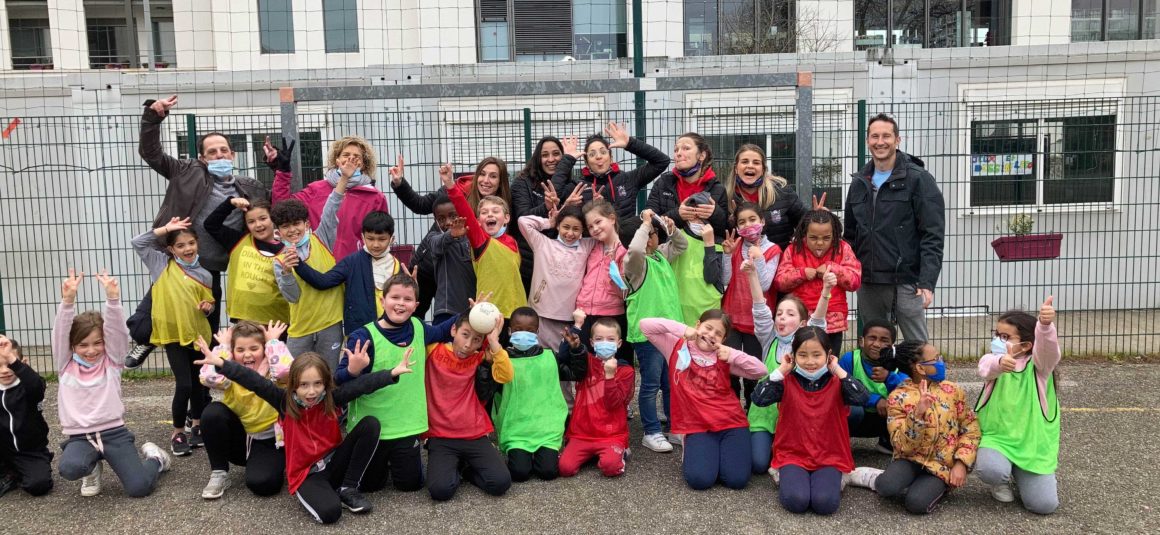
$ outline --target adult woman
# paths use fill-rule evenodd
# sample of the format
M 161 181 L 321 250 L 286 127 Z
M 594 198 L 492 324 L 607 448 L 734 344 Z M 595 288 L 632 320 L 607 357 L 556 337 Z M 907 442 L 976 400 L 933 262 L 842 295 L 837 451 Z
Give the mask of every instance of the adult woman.
M 805 205 L 794 189 L 788 186 L 784 178 L 770 174 L 767 169 L 765 152 L 759 146 L 752 144 L 743 144 L 735 155 L 734 176 L 724 184 L 726 197 L 729 201 L 729 212 L 731 222 L 737 205 L 746 201 L 756 204 L 763 212 L 765 223 L 763 230 L 764 235 L 783 250 L 787 247 L 801 218 L 807 209 Z
M 713 226 L 714 236 L 719 240 L 724 237 L 728 228 L 728 206 L 724 186 L 716 177 L 712 167 L 712 151 L 705 138 L 696 133 L 690 132 L 682 135 L 676 140 L 673 159 L 674 167 L 659 177 L 648 198 L 647 207 L 657 214 L 670 217 L 680 228 L 689 230 L 699 237 L 701 228 L 706 224 Z M 708 199 L 703 199 L 702 192 L 707 193 Z M 691 197 L 695 202 L 687 202 Z
M 489 156 L 479 162 L 473 175 L 456 178 L 455 186 L 467 196 L 469 202 L 474 209 L 482 197 L 492 195 L 499 196 L 511 204 L 511 191 L 506 163 L 497 157 Z M 435 206 L 448 200 L 446 187 L 422 195 L 414 191 L 401 173 L 397 176 L 392 172 L 391 184 L 400 202 L 412 212 L 419 215 L 431 215 Z
M 552 136 L 546 136 L 540 139 L 525 166 L 511 183 L 512 221 L 518 221 L 520 217 L 527 215 L 548 218 L 549 214 L 545 200 L 559 200 L 552 185 L 551 180 L 563 156 L 563 147 L 559 139 Z M 521 277 L 526 288 L 531 288 L 531 281 L 533 270 L 533 253 L 522 233 L 515 233 L 521 257 Z

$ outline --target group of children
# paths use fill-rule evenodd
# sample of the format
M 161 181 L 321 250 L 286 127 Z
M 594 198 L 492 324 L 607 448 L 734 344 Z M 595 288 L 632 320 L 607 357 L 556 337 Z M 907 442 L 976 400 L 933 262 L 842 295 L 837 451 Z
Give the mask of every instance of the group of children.
M 782 179 L 768 174 L 760 147 L 742 146 L 727 185 L 713 174 L 711 149 L 695 132 L 678 137 L 673 161 L 613 124 L 580 147 L 577 139 L 544 138 L 512 187 L 504 161 L 486 158 L 468 178 L 455 179 L 450 164 L 438 169 L 443 188 L 423 198 L 406 185 L 401 157 L 390 171 L 392 185 L 411 209 L 436 217 L 410 266 L 393 257 L 394 224 L 373 184 L 375 157 L 367 141 L 352 136 L 335 142 L 326 179 L 290 194 L 286 150 L 267 150 L 277 175 L 274 200 L 229 198 L 204 225 L 230 251 L 225 308 L 233 326 L 213 335 L 208 316 L 218 313 L 190 220 L 175 218 L 132 239 L 153 280 L 152 344 L 164 346 L 176 379 L 171 452 L 179 457 L 203 445 L 211 468 L 203 498 L 220 499 L 230 485 L 229 466 L 244 466 L 246 486 L 257 495 L 277 494 L 284 484 L 318 522 L 335 522 L 343 510 L 370 512 L 366 491 L 427 489 L 434 500 L 450 500 L 464 479 L 491 495 L 503 495 L 514 482 L 572 476 L 591 461 L 609 478 L 625 473 L 636 369 L 641 376 L 638 400 L 645 448 L 664 453 L 682 445 L 682 472 L 689 488 L 744 488 L 753 474 L 770 473 L 786 510 L 832 514 L 847 482 L 903 499 L 908 512 L 926 513 L 975 468 L 998 500 L 1011 501 L 1014 480 L 1029 511 L 1053 512 L 1060 415 L 1052 375 L 1060 357 L 1050 297 L 1036 316 L 1014 311 L 1001 316 L 979 370 L 987 385 L 973 411 L 960 387 L 945 379 L 945 364 L 934 345 L 917 339 L 896 343 L 894 325 L 865 323 L 856 349 L 838 357 L 848 316 L 846 293 L 859 288 L 861 269 L 834 214 L 818 206 L 806 212 Z M 172 461 L 160 447 L 145 442 L 140 459 L 124 422 L 119 380 L 129 342 L 116 279 L 101 273 L 107 299 L 104 313 L 76 313 L 74 302 L 83 275 L 69 273 L 53 333 L 62 432 L 67 436 L 58 469 L 66 480 L 82 479 L 82 496 L 100 492 L 101 460 L 107 460 L 131 496 L 147 495 Z M 51 489 L 47 428 L 37 408 L 45 383 L 16 358 L 12 343 L 0 337 L 0 417 L 19 424 L 0 428 L 10 478 L 34 495 Z M 853 466 L 849 436 L 871 436 L 894 459 L 885 471 Z M 647 158 L 649 166 L 622 173 L 608 154 L 620 147 Z M 636 194 L 659 176 L 645 210 L 635 217 Z M 513 215 L 513 190 L 541 206 Z M 233 211 L 241 212 L 245 232 L 223 224 Z M 476 323 L 492 305 L 500 312 L 484 330 Z M 570 170 L 580 157 L 588 163 L 577 180 Z

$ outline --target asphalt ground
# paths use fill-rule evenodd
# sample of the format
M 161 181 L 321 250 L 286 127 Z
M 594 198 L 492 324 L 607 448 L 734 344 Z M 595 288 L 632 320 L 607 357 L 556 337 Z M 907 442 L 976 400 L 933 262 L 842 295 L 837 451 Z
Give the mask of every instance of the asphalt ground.
M 838 513 L 830 517 L 791 514 L 780 508 L 769 476 L 754 476 L 746 490 L 735 491 L 719 487 L 699 492 L 688 489 L 680 474 L 680 451 L 659 455 L 640 446 L 639 420 L 631 421 L 633 454 L 625 475 L 614 479 L 602 478 L 593 466 L 574 478 L 518 483 L 504 497 L 490 497 L 468 484 L 450 502 L 436 503 L 424 491 L 405 493 L 389 490 L 367 495 L 376 509 L 368 515 L 345 514 L 335 526 L 318 526 L 291 495 L 265 498 L 254 497 L 244 486 L 242 468 L 231 469 L 233 486 L 221 500 L 207 501 L 199 496 L 210 472 L 203 449 L 176 461 L 149 498 L 126 498 L 112 470 L 104 471 L 102 495 L 88 499 L 79 496 L 79 483 L 56 478 L 54 492 L 35 499 L 17 489 L 0 498 L 0 533 L 197 533 L 201 534 L 335 532 L 368 533 L 781 533 L 831 532 L 854 533 L 1160 533 L 1160 472 L 1152 470 L 1160 459 L 1160 403 L 1156 399 L 1159 365 L 1064 364 L 1060 392 L 1063 411 L 1059 477 L 1060 509 L 1046 518 L 1024 511 L 1019 504 L 996 503 L 982 483 L 972 476 L 966 486 L 950 494 L 930 516 L 907 515 L 901 504 L 881 499 L 866 489 L 847 487 Z M 156 379 L 124 383 L 128 425 L 140 444 L 148 440 L 167 446 L 171 380 Z M 873 439 L 854 441 L 856 465 L 884 468 L 890 459 L 873 451 Z M 61 438 L 56 416 L 55 385 L 50 385 L 44 410 L 52 428 L 54 454 Z M 978 382 L 973 367 L 955 366 L 949 376 L 977 394 Z

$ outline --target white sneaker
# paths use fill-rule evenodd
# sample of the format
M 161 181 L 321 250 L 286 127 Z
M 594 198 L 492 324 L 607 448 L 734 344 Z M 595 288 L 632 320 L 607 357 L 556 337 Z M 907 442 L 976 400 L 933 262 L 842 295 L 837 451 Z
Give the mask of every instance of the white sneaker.
M 876 480 L 884 471 L 880 469 L 869 467 L 856 467 L 853 472 L 849 474 L 849 484 L 854 486 L 866 488 L 871 490 L 875 490 L 874 485 Z
M 668 433 L 666 437 L 669 443 L 675 446 L 683 446 L 683 441 L 684 435 L 680 434 Z
M 80 493 L 84 497 L 93 497 L 99 495 L 101 491 L 102 462 L 98 461 L 95 465 L 93 470 L 89 475 L 82 478 Z
M 171 466 L 171 456 L 156 444 L 152 442 L 145 442 L 141 448 L 142 453 L 146 458 L 158 460 L 159 466 L 159 473 L 167 472 Z
M 201 496 L 205 499 L 219 499 L 231 485 L 231 481 L 228 472 L 223 470 L 212 470 L 209 481 L 203 491 Z
M 1012 503 L 1015 499 L 1014 492 L 1009 484 L 1004 483 L 1002 484 L 991 486 L 991 495 L 996 500 L 1003 503 Z
M 647 448 L 655 452 L 666 453 L 673 451 L 673 446 L 665 437 L 663 433 L 645 434 L 642 440 L 642 444 Z
M 780 481 L 780 470 L 775 468 L 771 467 L 767 470 L 772 479 L 775 487 L 779 487 Z

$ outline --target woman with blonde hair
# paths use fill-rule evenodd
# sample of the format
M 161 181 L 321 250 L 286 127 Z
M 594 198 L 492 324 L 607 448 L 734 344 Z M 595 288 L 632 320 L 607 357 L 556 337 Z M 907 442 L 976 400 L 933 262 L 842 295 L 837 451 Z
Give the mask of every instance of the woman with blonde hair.
M 792 187 L 788 186 L 785 178 L 771 174 L 768 169 L 764 150 L 756 144 L 744 144 L 738 150 L 735 156 L 733 177 L 723 181 L 729 205 L 731 225 L 735 224 L 734 215 L 738 205 L 744 202 L 754 203 L 761 210 L 764 221 L 763 234 L 772 242 L 784 250 L 790 242 L 796 227 L 808 209 Z
M 337 205 L 338 228 L 333 246 L 334 259 L 338 260 L 358 250 L 361 245 L 361 222 L 370 211 L 388 211 L 385 195 L 375 187 L 375 175 L 378 163 L 375 152 L 366 139 L 358 136 L 347 136 L 332 142 L 326 161 L 326 170 L 323 180 L 312 182 L 298 192 L 290 193 L 290 158 L 295 142 L 283 143 L 283 148 L 277 149 L 272 146 L 267 138 L 264 148 L 269 166 L 276 171 L 272 190 L 274 203 L 291 198 L 301 200 L 308 209 L 311 229 L 317 229 L 328 201 L 333 196 Z M 403 160 L 401 154 L 397 160 L 397 165 L 389 170 L 392 176 L 402 176 Z

